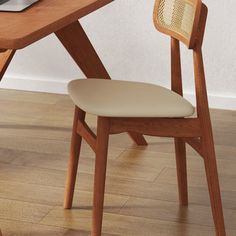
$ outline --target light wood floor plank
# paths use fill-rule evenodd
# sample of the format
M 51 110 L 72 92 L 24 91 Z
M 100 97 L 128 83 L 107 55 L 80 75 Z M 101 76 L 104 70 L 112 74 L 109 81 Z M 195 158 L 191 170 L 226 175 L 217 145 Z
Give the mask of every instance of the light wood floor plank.
M 0 90 L 0 227 L 3 232 L 3 236 L 43 236 L 60 236 L 89 235 L 90 231 L 93 183 L 94 155 L 88 145 L 82 144 L 80 163 L 75 192 L 73 210 L 63 210 L 62 206 L 64 187 L 70 143 L 73 112 L 74 106 L 68 96 L 7 90 Z M 104 215 L 104 236 L 214 236 L 214 231 L 210 208 L 209 197 L 205 177 L 203 162 L 192 148 L 187 146 L 187 152 L 189 183 L 189 208 L 179 208 L 175 165 L 173 140 L 168 138 L 147 137 L 149 145 L 145 147 L 135 145 L 127 134 L 112 135 L 110 139 Z M 219 173 L 222 190 L 222 197 L 228 236 L 236 236 L 236 173 L 236 111 L 211 110 L 212 117 Z M 85 119 L 94 130 L 97 121 L 94 116 L 88 115 Z
M 197 170 L 199 171 L 191 170 L 191 172 L 189 174 L 189 186 L 196 187 L 200 187 L 204 188 L 207 186 L 205 174 L 204 169 L 202 170 Z M 222 174 L 222 171 L 219 175 L 219 177 L 221 188 L 224 191 L 236 191 L 236 174 Z M 159 176 L 157 180 L 157 182 L 165 183 L 174 184 L 176 180 L 176 176 L 175 169 L 173 168 L 166 168 Z
M 0 219 L 0 223 L 2 230 L 3 236 L 87 236 L 89 235 L 89 231 L 79 230 L 75 230 L 58 227 L 55 227 L 38 224 L 27 223 L 19 221 L 8 220 L 4 220 Z M 119 235 L 111 234 L 103 234 L 103 236 L 117 236 Z
M 25 202 L 12 200 L 4 199 L 0 199 L 0 219 L 7 219 L 18 220 L 27 222 L 38 223 L 43 217 L 49 213 L 49 212 L 53 207 L 48 205 L 36 204 Z
M 192 224 L 209 226 L 214 227 L 213 220 L 211 214 L 211 210 L 210 206 L 202 206 L 194 204 L 191 204 L 187 207 L 180 207 L 177 203 L 165 201 L 136 198 L 130 198 L 122 208 L 119 214 L 124 214 L 130 216 L 143 217 L 152 219 L 167 220 L 165 221 L 178 222 Z M 236 230 L 236 224 L 235 226 L 236 218 L 236 210 L 228 209 L 224 209 L 226 226 L 228 229 L 232 229 Z
M 116 234 L 123 235 L 133 235 L 142 236 L 146 235 L 165 236 L 201 236 L 214 236 L 214 228 L 205 226 L 190 224 L 178 223 L 170 221 L 166 221 L 146 218 L 142 217 L 138 217 L 113 214 L 109 213 L 105 213 L 104 216 L 103 233 L 112 232 Z M 67 228 L 89 230 L 91 223 L 91 211 L 85 210 L 78 210 L 66 211 L 60 208 L 54 208 L 40 223 L 42 224 L 58 226 Z M 228 230 L 228 235 L 233 236 L 236 232 L 235 230 Z
M 61 188 L 49 186 L 42 186 L 31 184 L 18 183 L 7 181 L 0 181 L 0 200 L 14 200 L 27 203 L 36 204 L 40 204 L 54 207 L 55 206 L 62 206 L 63 200 L 64 188 Z M 105 194 L 105 205 L 106 203 L 105 211 L 110 212 L 118 212 L 128 200 L 129 196 L 109 194 Z M 73 207 L 76 208 L 87 209 L 91 209 L 92 201 L 92 192 L 85 191 L 79 190 L 81 191 L 75 190 L 74 202 Z

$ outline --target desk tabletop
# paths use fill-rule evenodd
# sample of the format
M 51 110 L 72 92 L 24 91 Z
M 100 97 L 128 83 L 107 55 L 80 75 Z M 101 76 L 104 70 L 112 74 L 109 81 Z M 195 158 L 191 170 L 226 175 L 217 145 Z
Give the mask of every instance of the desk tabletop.
M 42 0 L 37 3 L 31 7 L 22 12 L 18 13 L 8 12 L 0 12 L 0 49 L 19 49 L 25 47 L 30 44 L 62 28 L 95 10 L 113 1 L 114 0 Z

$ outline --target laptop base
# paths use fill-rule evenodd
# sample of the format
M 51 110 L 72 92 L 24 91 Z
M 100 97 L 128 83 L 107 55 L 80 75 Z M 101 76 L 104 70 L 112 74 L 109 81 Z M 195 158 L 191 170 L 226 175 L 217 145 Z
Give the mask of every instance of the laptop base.
M 31 6 L 33 4 L 39 1 L 40 0 L 8 0 L 10 1 L 5 1 L 1 4 L 0 5 L 0 11 L 14 12 L 18 12 L 22 11 L 27 8 Z

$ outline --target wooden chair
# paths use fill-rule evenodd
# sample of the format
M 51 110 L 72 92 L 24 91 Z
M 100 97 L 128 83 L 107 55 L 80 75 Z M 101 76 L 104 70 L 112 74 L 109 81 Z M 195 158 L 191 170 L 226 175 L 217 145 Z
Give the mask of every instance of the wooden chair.
M 72 207 L 72 203 L 82 136 L 84 138 L 96 154 L 94 185 L 93 216 L 92 236 L 97 236 L 101 235 L 104 198 L 108 143 L 109 135 L 124 132 L 136 133 L 154 136 L 173 137 L 175 142 L 178 184 L 180 205 L 188 205 L 186 158 L 186 143 L 193 147 L 203 159 L 207 178 L 212 210 L 216 232 L 217 236 L 225 236 L 225 230 L 216 161 L 206 88 L 202 55 L 202 45 L 207 15 L 207 7 L 199 0 L 156 0 L 154 10 L 154 22 L 157 30 L 171 37 L 171 77 L 172 91 L 162 87 L 145 83 L 122 81 L 115 81 L 99 79 L 76 80 L 69 83 L 68 90 L 73 101 L 76 105 L 75 109 L 71 149 L 64 204 L 67 209 Z M 182 97 L 181 65 L 179 41 L 180 41 L 193 51 L 196 97 L 196 107 L 197 115 L 193 117 L 194 107 Z M 97 134 L 95 135 L 85 122 L 85 112 L 97 115 Z

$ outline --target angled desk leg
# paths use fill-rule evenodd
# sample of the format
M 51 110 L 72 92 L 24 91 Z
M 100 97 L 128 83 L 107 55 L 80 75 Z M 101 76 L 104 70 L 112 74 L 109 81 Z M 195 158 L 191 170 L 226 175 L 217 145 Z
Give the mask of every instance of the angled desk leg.
M 55 33 L 58 38 L 71 56 L 83 72 L 87 78 L 100 78 L 111 79 L 109 75 L 92 45 L 89 39 L 83 29 L 80 23 L 77 21 L 73 23 L 56 32 Z M 141 145 L 147 145 L 145 138 L 140 134 L 130 132 L 129 134 L 130 136 L 136 144 Z
M 5 73 L 14 55 L 16 50 L 12 50 L 8 49 L 10 50 L 2 51 L 0 49 L 0 82 Z

